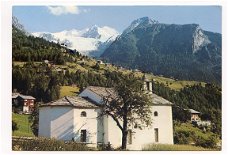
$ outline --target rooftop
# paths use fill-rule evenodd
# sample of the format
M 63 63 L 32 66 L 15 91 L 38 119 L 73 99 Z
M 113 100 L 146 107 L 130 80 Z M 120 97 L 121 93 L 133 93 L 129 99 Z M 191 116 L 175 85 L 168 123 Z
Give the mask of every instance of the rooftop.
M 93 86 L 89 86 L 85 89 L 87 89 L 91 91 L 101 97 L 104 97 L 112 95 L 114 98 L 115 93 L 116 94 L 114 89 L 112 88 L 103 87 Z
M 62 98 L 55 101 L 50 102 L 46 104 L 42 104 L 41 106 L 69 106 L 81 108 L 96 108 L 97 106 L 90 100 L 89 99 L 77 96 L 66 96 Z
M 201 113 L 193 109 L 188 109 L 190 113 L 195 114 L 199 114 Z
M 33 96 L 23 95 L 19 93 L 12 93 L 12 98 L 15 98 L 20 97 L 24 99 L 31 99 L 35 100 L 35 98 Z
M 112 88 L 101 87 L 93 86 L 89 86 L 85 89 L 88 89 L 98 95 L 102 97 L 103 97 L 107 96 L 112 95 L 112 97 L 116 97 L 114 95 L 116 94 L 114 89 Z M 152 101 L 154 105 L 162 104 L 163 105 L 170 105 L 174 104 L 169 101 L 153 93 L 154 94 L 151 94 Z
M 172 105 L 173 103 L 157 95 L 153 93 L 152 96 L 152 103 L 155 105 Z

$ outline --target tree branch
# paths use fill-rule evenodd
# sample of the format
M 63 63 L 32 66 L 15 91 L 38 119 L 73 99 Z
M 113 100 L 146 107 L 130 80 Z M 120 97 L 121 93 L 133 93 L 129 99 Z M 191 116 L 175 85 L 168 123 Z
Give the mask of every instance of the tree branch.
M 123 128 L 120 123 L 118 119 L 112 114 L 108 111 L 106 111 L 107 114 L 113 118 L 113 119 L 117 124 L 117 125 L 121 130 L 122 132 L 123 130 Z

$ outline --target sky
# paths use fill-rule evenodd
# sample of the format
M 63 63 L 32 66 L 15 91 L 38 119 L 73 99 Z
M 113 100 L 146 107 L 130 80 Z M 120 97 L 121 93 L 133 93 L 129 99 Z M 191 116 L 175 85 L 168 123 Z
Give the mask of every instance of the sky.
M 115 29 L 120 33 L 130 25 L 133 20 L 143 17 L 149 17 L 154 20 L 156 20 L 160 23 L 173 24 L 193 24 L 191 23 L 199 24 L 202 29 L 209 31 L 221 33 L 222 8 L 218 6 L 13 6 L 13 16 L 16 16 L 21 24 L 23 24 L 25 28 L 28 32 L 57 32 L 65 30 L 77 29 L 79 30 L 93 26 L 93 25 L 97 25 L 101 27 L 106 26 L 111 27 Z

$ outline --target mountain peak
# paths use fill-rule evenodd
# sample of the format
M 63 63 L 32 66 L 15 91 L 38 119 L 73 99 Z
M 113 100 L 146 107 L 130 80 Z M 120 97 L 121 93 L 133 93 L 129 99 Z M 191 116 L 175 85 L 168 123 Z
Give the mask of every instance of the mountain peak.
M 154 24 L 156 24 L 159 22 L 155 20 L 150 19 L 152 18 L 146 17 L 142 17 L 140 18 L 139 18 L 133 21 L 130 26 L 126 29 L 125 29 L 123 33 L 125 34 L 130 32 L 136 28 L 140 26 L 144 26 L 145 27 L 150 26 Z
M 86 38 L 90 38 L 99 39 L 103 41 L 104 41 L 110 38 L 111 37 L 115 36 L 115 38 L 118 34 L 118 32 L 114 29 L 110 27 L 106 26 L 100 27 L 96 25 L 92 26 L 91 28 L 87 29 L 87 30 L 82 36 Z
M 100 27 L 96 25 L 94 25 L 94 26 L 80 30 L 75 29 L 69 30 L 65 30 L 58 32 L 51 33 L 49 32 L 41 33 L 43 32 L 34 32 L 33 35 L 37 37 L 41 37 L 47 40 L 52 41 L 58 43 L 62 43 L 66 45 L 67 45 L 67 47 L 71 49 L 75 49 L 85 55 L 96 56 L 100 56 L 105 49 L 114 41 L 119 34 L 116 30 L 110 27 L 106 26 Z
M 155 24 L 159 22 L 155 20 L 150 19 L 152 18 L 146 17 L 142 17 L 140 18 L 139 18 L 133 21 L 132 24 L 132 25 L 137 24 Z
M 96 25 L 94 25 L 89 29 L 98 29 L 99 27 L 99 26 L 95 24 Z
M 83 34 L 83 37 L 88 38 L 92 38 L 99 39 L 101 37 L 99 33 L 99 27 L 96 25 L 92 26 L 91 28 L 87 28 L 89 29 Z

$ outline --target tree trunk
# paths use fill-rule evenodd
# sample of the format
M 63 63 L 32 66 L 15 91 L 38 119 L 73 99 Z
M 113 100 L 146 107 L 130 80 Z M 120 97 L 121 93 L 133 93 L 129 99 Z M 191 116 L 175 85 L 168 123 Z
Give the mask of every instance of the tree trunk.
M 127 136 L 128 132 L 126 131 L 122 131 L 122 145 L 121 149 L 124 150 L 126 150 L 127 144 Z
M 127 126 L 127 116 L 124 116 L 123 120 L 123 124 L 122 137 L 122 147 L 121 148 L 122 150 L 126 150 L 127 144 L 127 133 L 128 135 Z

